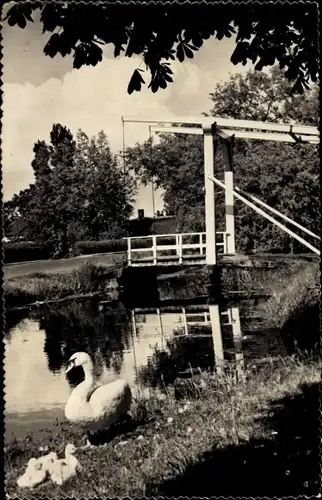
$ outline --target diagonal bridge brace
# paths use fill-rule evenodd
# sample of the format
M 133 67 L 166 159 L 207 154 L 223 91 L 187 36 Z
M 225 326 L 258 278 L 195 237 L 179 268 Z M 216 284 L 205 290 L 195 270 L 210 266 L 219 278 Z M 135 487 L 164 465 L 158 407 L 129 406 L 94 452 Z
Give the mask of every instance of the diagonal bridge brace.
M 268 220 L 281 229 L 290 236 L 297 240 L 316 254 L 320 257 L 320 251 L 315 247 L 289 229 L 283 224 L 278 221 L 261 209 L 248 200 L 233 189 L 229 189 L 226 185 L 219 180 L 214 177 L 208 177 L 212 182 L 222 188 L 226 191 L 230 191 L 235 197 L 251 208 L 256 212 L 261 215 Z

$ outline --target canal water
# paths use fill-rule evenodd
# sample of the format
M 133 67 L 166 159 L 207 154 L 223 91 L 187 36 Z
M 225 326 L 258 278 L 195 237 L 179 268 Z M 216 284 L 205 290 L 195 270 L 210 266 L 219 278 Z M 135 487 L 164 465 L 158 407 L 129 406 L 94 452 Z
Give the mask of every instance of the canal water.
M 67 305 L 51 306 L 31 312 L 24 317 L 13 317 L 8 318 L 5 336 L 5 369 L 6 399 L 5 410 L 6 436 L 25 434 L 27 429 L 43 428 L 44 423 L 64 418 L 64 406 L 75 384 L 82 379 L 82 373 L 78 373 L 73 379 L 67 377 L 65 373 L 66 363 L 71 354 L 77 351 L 85 351 L 90 354 L 94 363 L 96 377 L 103 382 L 108 382 L 120 377 L 128 381 L 135 395 L 138 391 L 148 394 L 153 389 L 162 393 L 168 385 L 173 383 L 177 376 L 192 369 L 212 369 L 214 365 L 211 327 L 204 313 L 197 313 L 187 319 L 182 311 L 176 312 L 153 311 L 146 314 L 126 310 L 120 302 L 112 307 L 95 301 L 89 301 L 85 303 L 74 303 Z M 266 350 L 265 354 L 273 354 Z M 260 356 L 260 349 L 256 355 Z

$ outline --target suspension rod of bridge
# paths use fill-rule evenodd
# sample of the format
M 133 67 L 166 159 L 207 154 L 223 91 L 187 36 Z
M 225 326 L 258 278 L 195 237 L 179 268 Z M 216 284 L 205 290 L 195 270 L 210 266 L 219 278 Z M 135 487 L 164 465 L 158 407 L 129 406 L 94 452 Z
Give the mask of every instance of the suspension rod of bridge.
M 226 185 L 217 179 L 213 177 L 208 177 L 212 182 L 225 190 L 231 191 L 235 197 L 241 201 L 268 220 L 281 229 L 290 236 L 297 240 L 316 254 L 320 256 L 320 251 L 312 245 L 305 240 L 289 229 L 283 224 L 279 222 L 264 211 L 251 202 L 241 195 L 234 190 L 230 190 Z
M 314 238 L 320 241 L 320 237 L 306 228 L 291 219 L 283 214 L 279 211 L 268 205 L 256 197 L 248 193 L 240 188 L 236 186 L 235 185 L 235 190 L 241 194 L 248 197 L 253 201 L 258 204 L 262 206 L 276 215 L 277 215 L 289 223 L 293 225 Z

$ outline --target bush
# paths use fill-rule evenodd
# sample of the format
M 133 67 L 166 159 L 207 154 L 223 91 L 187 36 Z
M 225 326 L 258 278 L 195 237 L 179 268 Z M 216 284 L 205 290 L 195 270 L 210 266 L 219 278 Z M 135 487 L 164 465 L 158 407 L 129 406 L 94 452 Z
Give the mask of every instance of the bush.
M 52 251 L 51 245 L 42 244 L 26 241 L 20 241 L 18 242 L 8 242 L 3 244 L 4 252 L 4 263 L 10 263 L 30 261 L 48 259 L 50 258 Z
M 79 241 L 75 243 L 75 251 L 77 255 L 84 255 L 100 253 L 105 253 L 126 251 L 127 247 L 127 243 L 126 240 L 120 239 L 114 240 L 89 241 Z

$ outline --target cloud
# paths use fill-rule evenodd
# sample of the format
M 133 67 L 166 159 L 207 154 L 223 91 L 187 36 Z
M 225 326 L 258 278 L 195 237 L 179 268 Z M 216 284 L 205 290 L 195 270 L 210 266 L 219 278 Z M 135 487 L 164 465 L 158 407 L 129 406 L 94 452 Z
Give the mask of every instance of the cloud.
M 24 83 L 24 45 L 16 44 L 11 36 L 4 39 L 4 53 L 10 54 L 10 46 L 15 45 L 15 67 L 18 68 L 21 60 L 20 83 L 17 77 L 13 82 L 10 76 L 12 72 L 8 57 L 4 59 L 2 159 L 3 175 L 3 191 L 4 199 L 10 199 L 12 195 L 27 187 L 33 180 L 31 165 L 33 144 L 39 139 L 48 141 L 53 123 L 60 123 L 67 126 L 75 135 L 79 127 L 90 136 L 104 130 L 108 136 L 112 150 L 118 153 L 123 147 L 121 115 L 141 115 L 153 118 L 180 115 L 195 115 L 209 110 L 208 96 L 220 78 L 228 78 L 230 69 L 234 67 L 228 62 L 232 44 L 229 40 L 222 42 L 208 40 L 193 60 L 181 64 L 177 62 L 172 64 L 174 75 L 174 83 L 154 94 L 146 86 L 138 93 L 127 95 L 127 86 L 133 71 L 141 62 L 141 58 L 109 58 L 107 49 L 103 61 L 95 67 L 83 67 L 79 70 L 73 69 L 64 74 L 66 66 L 59 66 L 59 59 L 55 62 L 42 54 L 43 39 L 36 40 L 31 38 L 32 49 L 28 59 L 28 74 Z M 127 123 L 125 127 L 125 145 L 129 146 L 148 138 L 148 124 Z M 140 208 L 151 210 L 151 190 L 142 188 L 138 202 Z M 33 72 L 42 76 L 34 80 L 42 82 L 37 85 L 31 84 L 29 76 Z M 156 209 L 161 208 L 161 197 L 157 194 Z M 149 74 L 144 76 L 149 83 Z M 223 46 L 227 42 L 228 46 L 223 50 Z M 43 81 L 42 78 L 53 74 Z
M 75 135 L 80 127 L 90 136 L 103 130 L 107 133 L 112 149 L 117 152 L 122 148 L 122 134 L 121 115 L 126 114 L 155 116 L 156 115 L 169 115 L 169 110 L 164 106 L 165 95 L 154 95 L 146 89 L 139 93 L 131 96 L 127 95 L 127 82 L 136 64 L 136 60 L 121 60 L 105 60 L 95 68 L 87 67 L 67 73 L 62 80 L 51 78 L 37 87 L 30 84 L 23 85 L 10 83 L 3 84 L 3 118 L 2 151 L 4 197 L 8 198 L 15 192 L 25 187 L 33 178 L 30 164 L 33 156 L 32 150 L 34 142 L 40 139 L 49 140 L 49 133 L 53 124 L 59 122 L 69 127 Z M 148 138 L 148 125 L 129 125 L 126 131 L 127 145 Z

